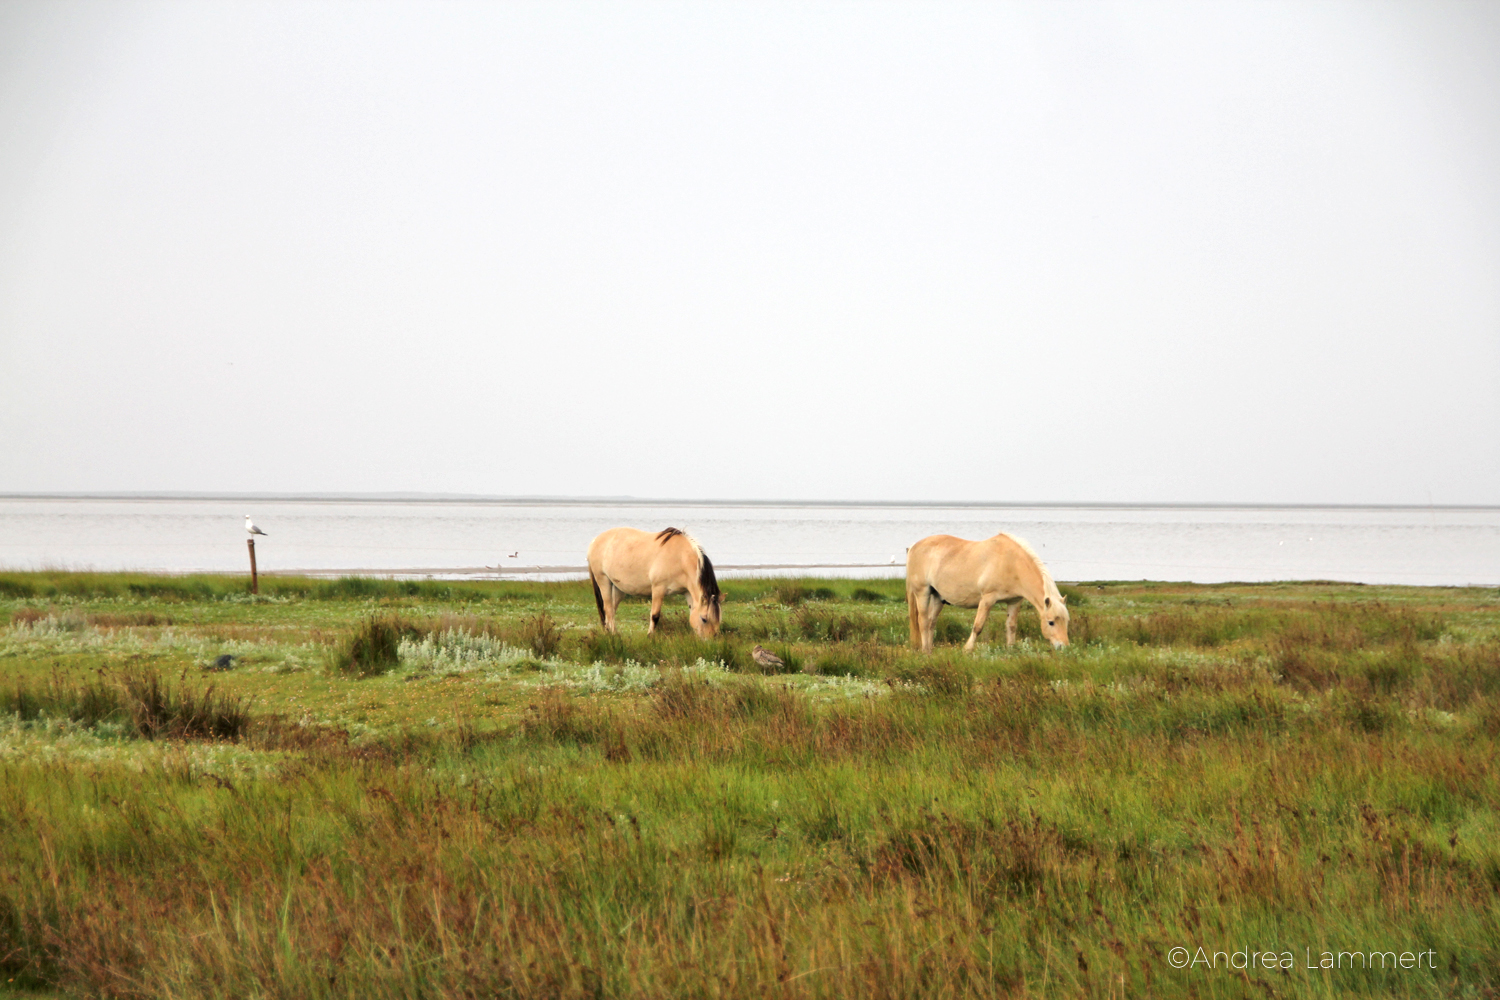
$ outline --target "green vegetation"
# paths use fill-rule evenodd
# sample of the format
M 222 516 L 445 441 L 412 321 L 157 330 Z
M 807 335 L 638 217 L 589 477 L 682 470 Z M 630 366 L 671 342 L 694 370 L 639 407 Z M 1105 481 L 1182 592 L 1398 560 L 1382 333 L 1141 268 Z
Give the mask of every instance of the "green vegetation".
M 395 668 L 399 662 L 399 648 L 404 625 L 397 619 L 373 615 L 344 638 L 330 651 L 328 665 L 331 671 L 348 677 L 363 678 L 372 677 Z
M 1017 647 L 1004 648 L 1004 614 L 994 614 L 976 656 L 962 654 L 973 612 L 944 611 L 935 655 L 910 653 L 901 580 L 727 580 L 726 630 L 708 643 L 691 635 L 679 598 L 649 638 L 644 601 L 622 605 L 622 634 L 601 634 L 588 585 L 263 578 L 261 596 L 230 578 L 9 572 L 0 588 L 0 994 L 120 997 L 491 997 L 1495 996 L 1500 980 L 1500 592 L 1476 589 L 1091 583 L 1068 586 L 1073 647 L 1053 653 L 1025 609 Z M 1385 952 L 1421 954 L 1420 967 L 1363 968 Z M 750 654 L 757 642 L 781 658 L 787 672 L 766 676 Z M 1325 951 L 1344 967 L 1315 969 Z

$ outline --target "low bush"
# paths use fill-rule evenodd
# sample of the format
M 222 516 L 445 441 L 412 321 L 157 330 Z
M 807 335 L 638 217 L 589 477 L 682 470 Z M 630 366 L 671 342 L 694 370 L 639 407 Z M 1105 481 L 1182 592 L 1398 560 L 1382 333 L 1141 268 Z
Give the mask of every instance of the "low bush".
M 772 595 L 777 602 L 788 607 L 795 607 L 806 601 L 830 601 L 836 599 L 838 595 L 832 588 L 825 586 L 810 586 L 801 581 L 792 580 L 777 584 L 772 591 Z
M 399 619 L 385 616 L 371 616 L 328 652 L 328 665 L 333 671 L 346 676 L 362 678 L 376 676 L 395 668 L 399 661 L 398 651 L 403 632 L 403 624 Z
M 537 614 L 524 620 L 517 631 L 518 646 L 530 650 L 539 660 L 550 660 L 556 656 L 561 645 L 563 632 L 557 622 L 547 611 L 543 610 Z

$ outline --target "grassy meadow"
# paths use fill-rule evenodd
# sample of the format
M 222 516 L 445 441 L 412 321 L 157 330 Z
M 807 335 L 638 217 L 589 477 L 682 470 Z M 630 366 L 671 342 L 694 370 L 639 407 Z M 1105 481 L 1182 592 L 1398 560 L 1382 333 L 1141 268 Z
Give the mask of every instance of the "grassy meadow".
M 266 578 L 253 598 L 244 579 L 116 574 L 0 573 L 0 996 L 176 997 L 1051 997 L 1500 996 L 1500 591 L 1319 584 L 1202 586 L 1137 582 L 1068 585 L 1073 646 L 1054 653 L 1026 607 L 1018 646 L 1004 647 L 1004 613 L 994 614 L 975 656 L 961 652 L 974 612 L 946 608 L 933 656 L 911 653 L 901 580 L 726 580 L 725 632 L 710 642 L 690 634 L 681 598 L 669 603 L 662 635 L 647 638 L 645 602 L 623 604 L 621 636 L 602 635 L 587 583 L 462 583 Z M 757 642 L 783 658 L 783 672 L 764 674 L 749 654 Z

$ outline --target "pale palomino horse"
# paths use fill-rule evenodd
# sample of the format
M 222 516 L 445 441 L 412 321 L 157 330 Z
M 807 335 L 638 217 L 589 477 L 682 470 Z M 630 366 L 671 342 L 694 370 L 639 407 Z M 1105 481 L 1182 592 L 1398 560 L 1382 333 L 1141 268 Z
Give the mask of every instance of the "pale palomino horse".
M 911 644 L 926 652 L 932 652 L 937 618 L 945 604 L 978 609 L 965 651 L 973 651 L 991 608 L 998 600 L 1010 603 L 1006 626 L 1007 645 L 1014 643 L 1021 599 L 1029 601 L 1038 611 L 1043 635 L 1057 648 L 1067 645 L 1068 612 L 1063 598 L 1043 563 L 1026 542 L 1003 533 L 981 541 L 971 541 L 947 535 L 929 536 L 912 545 L 907 552 L 907 591 Z
M 595 537 L 588 548 L 587 560 L 601 623 L 608 632 L 617 632 L 616 610 L 625 595 L 651 596 L 649 635 L 659 623 L 664 597 L 687 592 L 690 608 L 690 623 L 700 638 L 712 638 L 720 628 L 722 597 L 711 561 L 694 539 L 672 526 L 656 533 L 625 527 L 610 529 Z

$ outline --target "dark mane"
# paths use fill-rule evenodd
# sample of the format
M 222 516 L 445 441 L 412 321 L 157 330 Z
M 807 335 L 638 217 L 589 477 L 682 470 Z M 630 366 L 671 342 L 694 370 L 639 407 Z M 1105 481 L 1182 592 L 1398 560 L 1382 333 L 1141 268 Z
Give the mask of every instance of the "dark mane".
M 699 569 L 699 584 L 705 599 L 713 600 L 718 598 L 721 592 L 717 581 L 712 563 L 708 556 L 696 543 L 689 540 L 698 553 L 700 562 Z M 674 527 L 667 527 L 657 534 L 656 538 L 660 543 L 664 544 L 675 536 L 687 537 L 683 531 Z
M 720 591 L 711 561 L 705 552 L 700 549 L 699 585 L 706 599 L 717 599 L 720 595 Z

